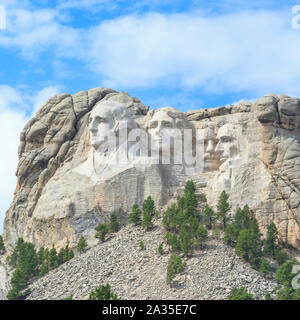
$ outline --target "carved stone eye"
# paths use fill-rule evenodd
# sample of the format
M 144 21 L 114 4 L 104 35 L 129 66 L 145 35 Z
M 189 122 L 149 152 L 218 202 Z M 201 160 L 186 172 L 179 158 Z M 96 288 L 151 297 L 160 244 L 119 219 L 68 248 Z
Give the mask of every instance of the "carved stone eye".
M 162 125 L 167 128 L 172 128 L 172 123 L 165 121 L 161 123 L 163 124 Z
M 176 127 L 180 129 L 183 129 L 184 127 L 184 122 L 183 121 L 179 121 L 176 123 Z
M 232 138 L 228 136 L 225 136 L 221 137 L 221 142 L 226 143 L 228 143 L 232 141 Z
M 95 121 L 98 123 L 104 123 L 107 121 L 103 118 L 98 116 L 96 118 L 95 116 Z
M 150 124 L 150 129 L 153 129 L 157 127 L 158 125 L 157 121 L 153 122 Z

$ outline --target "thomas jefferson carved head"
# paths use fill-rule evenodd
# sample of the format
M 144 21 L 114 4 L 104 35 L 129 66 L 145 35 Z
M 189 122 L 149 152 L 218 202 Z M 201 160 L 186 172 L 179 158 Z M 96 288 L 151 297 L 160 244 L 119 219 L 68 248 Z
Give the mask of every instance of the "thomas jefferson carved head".
M 219 128 L 217 135 L 218 143 L 215 149 L 216 152 L 220 154 L 220 159 L 222 163 L 235 158 L 238 156 L 238 149 L 237 132 L 235 127 L 231 124 L 226 124 Z
M 147 131 L 151 138 L 151 149 L 154 153 L 159 154 L 156 152 L 162 152 L 162 158 L 163 163 L 183 164 L 185 159 L 183 156 L 183 144 L 185 136 L 184 133 L 184 129 L 191 129 L 191 137 L 192 139 L 193 127 L 191 124 L 186 118 L 185 114 L 173 108 L 163 108 L 158 110 L 153 110 L 149 112 L 147 121 L 146 125 Z M 192 149 L 192 141 L 190 141 L 190 149 Z M 167 162 L 167 158 L 172 162 Z

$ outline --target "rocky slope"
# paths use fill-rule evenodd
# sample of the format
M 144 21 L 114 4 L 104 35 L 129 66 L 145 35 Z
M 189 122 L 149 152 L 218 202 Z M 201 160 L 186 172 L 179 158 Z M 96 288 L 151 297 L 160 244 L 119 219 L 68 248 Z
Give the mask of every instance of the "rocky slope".
M 210 236 L 206 248 L 198 252 L 191 258 L 187 260 L 187 267 L 185 273 L 175 276 L 178 283 L 175 287 L 166 286 L 166 271 L 169 258 L 166 243 L 164 246 L 165 254 L 161 256 L 157 252 L 158 245 L 163 242 L 163 235 L 160 226 L 161 222 L 157 221 L 153 230 L 146 232 L 139 227 L 127 226 L 123 228 L 104 243 L 96 245 L 83 254 L 76 257 L 33 283 L 30 288 L 31 292 L 27 299 L 39 300 L 50 299 L 62 299 L 72 294 L 75 299 L 88 299 L 90 292 L 100 285 L 109 283 L 120 299 L 226 299 L 230 291 L 233 287 L 245 286 L 253 294 L 256 299 L 263 299 L 266 293 L 272 294 L 276 284 L 273 280 L 268 280 L 247 265 L 236 256 L 233 249 L 223 244 L 221 240 L 217 240 Z M 145 247 L 144 251 L 139 249 L 139 241 L 144 241 Z

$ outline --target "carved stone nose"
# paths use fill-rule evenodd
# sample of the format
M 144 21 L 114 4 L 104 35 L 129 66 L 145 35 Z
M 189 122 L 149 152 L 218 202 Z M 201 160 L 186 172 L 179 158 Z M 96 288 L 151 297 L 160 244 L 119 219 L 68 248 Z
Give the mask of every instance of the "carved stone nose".
M 89 128 L 89 131 L 93 132 L 97 132 L 97 126 L 95 122 L 96 121 L 92 121 Z
M 217 153 L 222 153 L 224 151 L 222 147 L 221 146 L 220 142 L 219 142 L 216 147 L 215 150 Z
M 207 147 L 206 152 L 212 153 L 214 150 L 213 144 L 212 141 L 208 141 L 208 143 Z

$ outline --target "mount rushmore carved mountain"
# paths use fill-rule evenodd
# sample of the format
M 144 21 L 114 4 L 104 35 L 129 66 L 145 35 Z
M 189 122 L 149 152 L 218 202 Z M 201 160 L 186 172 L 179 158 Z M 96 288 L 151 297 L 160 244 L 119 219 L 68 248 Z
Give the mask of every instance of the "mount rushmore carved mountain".
M 163 207 L 173 200 L 187 180 L 192 179 L 200 192 L 205 194 L 210 205 L 215 206 L 222 189 L 229 193 L 233 211 L 238 206 L 249 205 L 259 224 L 261 230 L 264 234 L 268 225 L 274 220 L 282 242 L 299 250 L 300 245 L 300 100 L 286 96 L 267 95 L 254 103 L 241 102 L 234 106 L 183 112 L 168 107 L 149 111 L 137 98 L 105 88 L 96 88 L 73 95 L 62 94 L 52 97 L 27 124 L 21 134 L 19 150 L 19 162 L 16 174 L 18 179 L 13 202 L 7 212 L 4 227 L 4 240 L 9 251 L 14 247 L 19 237 L 31 242 L 37 247 L 63 247 L 68 243 L 74 248 L 82 234 L 91 246 L 97 242 L 94 229 L 100 222 L 107 221 L 111 213 L 116 213 L 124 223 L 133 204 L 141 205 L 147 196 L 151 196 L 158 207 Z M 176 162 L 176 152 L 171 152 L 171 164 L 149 161 L 147 152 L 137 152 L 137 141 L 127 141 L 126 147 L 120 142 L 116 148 L 108 139 L 103 148 L 103 136 L 124 128 L 128 134 L 135 129 L 145 130 L 157 146 L 162 146 L 161 133 L 164 128 L 177 129 L 181 132 L 190 128 L 193 137 L 188 148 L 195 149 L 202 146 L 200 166 L 195 170 L 195 164 Z M 195 132 L 199 132 L 200 140 L 195 139 Z

